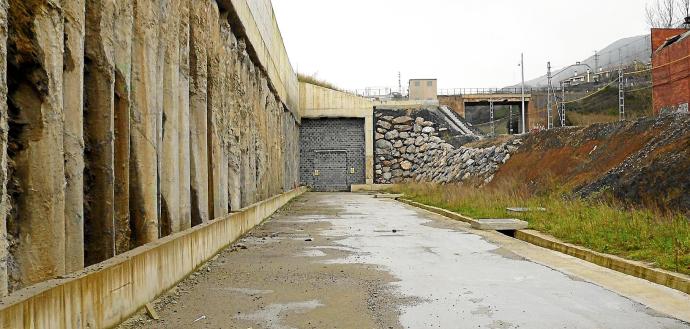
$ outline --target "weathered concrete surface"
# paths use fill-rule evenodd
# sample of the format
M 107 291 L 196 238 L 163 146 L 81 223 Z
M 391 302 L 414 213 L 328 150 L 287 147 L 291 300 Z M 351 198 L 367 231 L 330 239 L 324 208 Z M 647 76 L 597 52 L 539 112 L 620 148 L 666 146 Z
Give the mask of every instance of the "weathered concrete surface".
M 63 76 L 63 98 L 65 122 L 64 130 L 65 198 L 65 272 L 72 272 L 84 268 L 84 179 L 83 175 L 84 167 L 84 136 L 83 132 L 84 72 L 85 1 L 85 0 L 64 1 L 63 7 L 65 44 L 65 62 Z
M 181 150 L 180 139 L 180 123 L 179 118 L 181 109 L 180 102 L 180 49 L 181 45 L 179 35 L 180 18 L 177 14 L 182 6 L 184 1 L 172 0 L 164 4 L 161 15 L 162 20 L 160 41 L 163 54 L 163 59 L 161 76 L 163 84 L 162 94 L 162 130 L 160 134 L 162 139 L 160 164 L 160 217 L 161 235 L 165 236 L 180 231 L 182 226 L 182 218 L 180 214 L 180 159 L 179 154 Z
M 190 154 L 191 190 L 191 202 L 192 226 L 209 220 L 209 203 L 208 194 L 209 184 L 208 175 L 207 114 L 208 55 L 207 53 L 209 28 L 206 23 L 210 4 L 210 1 L 192 1 L 190 15 Z
M 11 270 L 10 284 L 15 287 L 34 283 L 65 273 L 65 184 L 64 161 L 63 52 L 64 48 L 63 11 L 54 1 L 30 0 L 10 0 L 8 18 L 9 25 L 7 82 L 11 140 L 8 146 L 10 174 L 12 178 L 7 186 L 12 192 L 12 210 L 8 223 L 16 240 L 11 242 L 10 250 L 14 249 L 14 258 L 9 261 Z
M 114 131 L 115 135 L 114 174 L 115 202 L 114 206 L 115 246 L 115 253 L 120 254 L 132 248 L 130 220 L 130 158 L 131 126 L 132 122 L 131 113 L 132 95 L 131 91 L 132 75 L 132 56 L 133 16 L 133 2 L 126 0 L 117 0 L 115 4 L 114 27 L 114 44 L 115 84 L 114 89 L 115 95 L 114 102 L 115 118 Z
M 8 140 L 8 135 L 7 88 L 7 76 L 0 73 L 0 297 L 5 296 L 8 292 L 8 279 L 7 262 L 9 253 L 8 248 L 6 219 L 10 209 L 9 200 L 7 193 L 8 169 L 8 156 L 7 152 Z M 0 67 L 7 67 L 7 0 L 0 0 Z
M 113 0 L 94 0 L 86 3 L 86 18 L 87 16 L 85 51 L 86 64 L 84 78 L 85 105 L 83 117 L 85 129 L 85 140 L 88 147 L 86 151 L 86 165 L 89 171 L 89 178 L 84 185 L 84 192 L 87 196 L 85 209 L 86 223 L 86 263 L 90 265 L 107 259 L 115 255 L 114 217 L 115 191 L 115 107 L 114 42 L 114 19 L 115 9 Z
M 178 152 L 179 162 L 179 205 L 178 203 L 180 220 L 179 225 L 179 230 L 185 230 L 191 227 L 191 191 L 190 126 L 190 31 L 190 17 L 192 5 L 190 1 L 183 1 L 175 15 L 180 19 L 178 30 L 180 63 L 179 68 L 178 94 L 179 98 L 178 129 L 179 136 L 178 138 L 179 148 Z
M 163 319 L 157 322 L 134 318 L 121 327 L 185 328 L 248 327 L 281 328 L 328 327 L 367 328 L 371 327 L 440 328 L 468 327 L 511 328 L 689 328 L 688 324 L 675 319 L 690 320 L 690 298 L 685 294 L 528 244 L 496 233 L 472 230 L 467 224 L 454 221 L 389 200 L 376 199 L 369 195 L 312 193 L 299 198 L 286 209 L 252 233 L 161 299 L 156 305 Z
M 234 7 L 235 18 L 242 23 L 247 40 L 253 47 L 253 60 L 265 70 L 272 88 L 287 106 L 293 117 L 298 117 L 299 89 L 297 75 L 290 62 L 270 0 L 216 0 L 224 8 Z
M 138 201 L 130 204 L 130 214 L 134 229 L 135 245 L 142 245 L 155 240 L 159 237 L 158 202 L 158 164 L 157 160 L 159 135 L 159 118 L 162 114 L 160 110 L 157 83 L 159 79 L 159 47 L 153 46 L 158 44 L 161 30 L 150 27 L 158 26 L 160 21 L 160 8 L 157 3 L 149 1 L 135 1 L 134 6 L 132 57 L 132 104 L 130 171 L 130 199 Z
M 38 0 L 0 0 L 0 91 L 0 289 L 0 295 L 95 264 L 142 245 L 211 220 L 248 205 L 298 187 L 298 123 L 296 77 L 289 63 L 268 0 L 258 7 L 254 3 L 222 1 Z

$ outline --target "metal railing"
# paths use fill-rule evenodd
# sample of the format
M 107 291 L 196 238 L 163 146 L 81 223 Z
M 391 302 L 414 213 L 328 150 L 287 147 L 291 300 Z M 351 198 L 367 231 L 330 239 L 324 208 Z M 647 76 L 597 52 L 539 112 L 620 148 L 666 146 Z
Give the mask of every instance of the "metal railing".
M 521 94 L 522 91 L 520 87 L 513 87 L 509 88 L 459 88 L 443 89 L 439 89 L 438 95 L 444 96 L 465 95 L 480 95 L 503 94 Z M 525 94 L 529 94 L 538 89 L 530 88 L 525 88 Z
M 363 89 L 347 90 L 350 92 L 361 97 L 382 97 L 391 96 L 393 92 L 397 92 L 397 89 L 389 88 L 381 87 L 383 88 L 367 88 Z

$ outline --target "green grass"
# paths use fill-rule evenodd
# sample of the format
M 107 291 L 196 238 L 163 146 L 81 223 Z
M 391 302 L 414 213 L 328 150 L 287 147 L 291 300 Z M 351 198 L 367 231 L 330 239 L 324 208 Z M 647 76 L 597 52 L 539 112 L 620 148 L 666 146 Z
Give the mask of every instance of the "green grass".
M 568 114 L 579 114 L 568 119 L 573 119 L 572 125 L 584 125 L 592 123 L 586 120 L 601 119 L 603 120 L 594 122 L 610 122 L 607 118 L 613 118 L 618 119 L 619 106 L 618 93 L 618 88 L 610 86 L 605 88 L 597 94 L 578 102 L 568 104 L 566 110 Z M 652 88 L 628 90 L 625 96 L 626 118 L 631 119 L 652 115 Z M 581 117 L 586 118 L 581 122 L 577 121 Z
M 653 266 L 690 275 L 690 221 L 682 214 L 649 209 L 632 209 L 611 201 L 568 198 L 560 191 L 553 191 L 539 195 L 532 195 L 524 189 L 516 188 L 511 184 L 480 189 L 461 185 L 408 184 L 395 187 L 393 192 L 402 193 L 414 201 L 450 210 L 475 218 L 519 218 L 527 221 L 531 229 L 550 234 L 566 242 L 583 246 L 593 250 L 645 262 Z M 519 214 L 507 213 L 506 207 L 544 207 L 548 211 Z

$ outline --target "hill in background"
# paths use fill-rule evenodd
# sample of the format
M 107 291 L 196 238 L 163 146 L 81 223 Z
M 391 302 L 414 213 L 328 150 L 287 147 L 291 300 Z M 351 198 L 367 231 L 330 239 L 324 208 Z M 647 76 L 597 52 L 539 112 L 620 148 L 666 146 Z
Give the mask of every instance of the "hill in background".
M 604 70 L 617 68 L 619 65 L 619 49 L 621 52 L 623 63 L 626 67 L 636 62 L 641 63 L 649 63 L 651 58 L 651 39 L 650 35 L 641 35 L 637 36 L 621 39 L 611 44 L 598 52 L 599 56 L 599 68 L 603 68 Z M 553 84 L 555 87 L 563 80 L 574 75 L 583 73 L 587 67 L 580 66 L 566 69 L 554 79 Z M 545 87 L 547 84 L 547 76 L 545 75 L 525 82 L 529 87 Z M 581 61 L 581 63 L 589 65 L 594 71 L 595 65 L 595 58 L 594 54 L 588 58 Z M 558 67 L 552 70 L 554 74 L 561 71 Z

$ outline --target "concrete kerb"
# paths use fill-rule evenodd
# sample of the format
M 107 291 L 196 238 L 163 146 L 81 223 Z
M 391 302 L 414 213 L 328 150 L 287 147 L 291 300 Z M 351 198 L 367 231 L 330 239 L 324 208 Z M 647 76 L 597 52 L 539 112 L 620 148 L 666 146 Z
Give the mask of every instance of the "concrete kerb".
M 0 301 L 0 328 L 55 328 L 59 329 L 86 328 L 107 328 L 116 326 L 160 295 L 168 290 L 252 228 L 259 224 L 291 200 L 305 192 L 306 188 L 302 187 L 273 197 L 226 216 L 150 243 L 65 277 L 44 282 L 16 292 Z
M 351 186 L 351 192 L 355 193 L 362 192 L 379 192 L 387 190 L 395 186 L 395 184 L 354 184 L 352 185 Z
M 560 241 L 553 237 L 533 230 L 517 230 L 514 238 L 545 248 L 560 252 L 592 263 L 607 268 L 636 277 L 668 287 L 685 293 L 690 295 L 690 277 L 682 274 L 649 267 L 642 263 L 625 259 L 617 256 L 597 252 L 580 246 L 574 245 Z
M 690 276 L 654 268 L 647 266 L 643 263 L 629 260 L 619 257 L 598 252 L 579 246 L 566 243 L 548 235 L 532 230 L 516 230 L 514 238 L 543 248 L 548 249 L 572 256 L 603 267 L 652 282 L 690 295 Z M 409 200 L 401 198 L 397 201 L 419 208 L 456 220 L 472 224 L 474 219 L 448 210 L 423 204 Z

